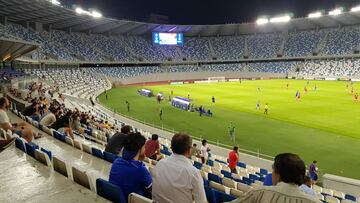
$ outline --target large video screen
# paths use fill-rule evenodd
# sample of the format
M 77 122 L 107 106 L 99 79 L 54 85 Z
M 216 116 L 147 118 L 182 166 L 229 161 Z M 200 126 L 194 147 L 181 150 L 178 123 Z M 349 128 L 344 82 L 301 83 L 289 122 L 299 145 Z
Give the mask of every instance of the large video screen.
M 153 43 L 156 45 L 168 45 L 183 46 L 183 33 L 165 33 L 153 32 Z

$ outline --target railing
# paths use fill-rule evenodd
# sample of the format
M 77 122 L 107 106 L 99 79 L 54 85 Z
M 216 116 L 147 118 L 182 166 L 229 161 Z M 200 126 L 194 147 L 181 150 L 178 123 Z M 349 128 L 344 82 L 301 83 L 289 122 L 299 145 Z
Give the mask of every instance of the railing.
M 99 106 L 113 113 L 115 117 L 116 114 L 120 116 L 148 126 L 174 134 L 178 132 L 174 128 L 170 129 L 165 127 L 162 124 L 161 126 L 157 125 L 153 122 L 153 123 L 138 119 L 122 113 L 117 111 L 115 110 L 117 109 L 112 109 L 106 105 L 98 103 Z M 255 151 L 250 150 L 238 147 L 240 152 L 261 158 L 272 160 L 274 159 L 274 157 L 266 154 L 260 153 L 260 149 L 259 148 Z M 221 147 L 229 149 L 233 149 L 233 146 L 227 145 L 219 142 L 219 140 L 215 141 L 207 139 L 208 143 Z M 191 135 L 192 138 L 201 142 L 201 140 L 205 138 L 204 137 Z

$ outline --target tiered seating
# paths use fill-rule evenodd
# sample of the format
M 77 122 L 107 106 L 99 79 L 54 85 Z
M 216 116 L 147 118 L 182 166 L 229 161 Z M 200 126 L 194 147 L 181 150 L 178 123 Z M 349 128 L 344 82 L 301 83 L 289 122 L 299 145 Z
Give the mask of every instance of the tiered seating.
M 277 34 L 264 34 L 260 35 L 252 35 L 248 36 L 247 40 L 248 44 L 248 49 L 251 57 L 254 58 L 273 58 L 277 56 L 277 52 L 280 50 L 280 46 L 282 41 L 281 35 Z
M 133 77 L 141 75 L 152 74 L 156 73 L 160 73 L 163 71 L 157 66 L 144 66 L 140 67 L 105 67 L 89 68 L 89 72 L 90 71 L 93 73 L 99 73 L 104 75 L 113 77 L 118 78 L 124 78 Z
M 86 70 L 88 69 L 77 69 L 69 68 L 71 69 L 59 68 L 61 69 L 54 68 L 50 68 L 45 70 L 41 69 L 26 69 L 25 72 L 29 74 L 38 76 L 38 77 L 49 81 L 62 87 L 61 92 L 77 97 L 88 98 L 93 95 L 97 91 L 106 89 L 108 86 L 107 82 L 103 79 L 95 77 Z
M 7 68 L 5 69 L 0 69 L 0 80 L 6 80 L 18 77 L 25 76 L 26 74 L 24 72 L 16 70 L 16 69 Z
M 185 43 L 183 47 L 181 47 L 182 52 L 184 53 L 186 58 L 190 60 L 195 61 L 202 60 L 202 61 L 211 59 L 210 58 L 210 57 L 208 41 L 206 38 L 187 38 L 189 39 L 185 39 Z
M 326 45 L 324 49 L 323 53 L 329 55 L 335 55 L 352 54 L 355 49 L 359 47 L 360 43 L 360 28 L 358 27 L 342 27 L 344 28 L 332 29 L 328 31 L 329 35 L 328 36 Z
M 304 77 L 309 77 L 307 76 L 316 77 L 346 77 L 350 78 L 359 76 L 360 74 L 360 61 L 355 59 L 343 59 L 341 60 L 319 60 L 307 61 L 304 66 L 301 70 L 299 74 L 299 76 Z
M 320 42 L 324 34 L 325 33 L 321 32 L 311 30 L 309 31 L 303 31 L 289 32 L 287 42 L 285 46 L 284 51 L 285 56 L 294 57 L 300 57 L 311 56 L 317 46 Z
M 295 68 L 298 64 L 298 62 L 291 61 L 289 62 L 263 62 L 249 63 L 249 71 L 252 72 L 263 72 L 282 73 L 286 73 Z
M 141 57 L 148 61 L 164 61 L 167 59 L 166 58 L 159 49 L 155 49 L 150 40 L 142 37 L 133 36 L 129 36 L 126 40 L 127 45 L 135 52 L 136 56 Z
M 244 52 L 245 46 L 245 41 L 244 37 L 213 37 L 208 39 L 210 39 L 210 40 L 216 55 L 220 60 L 233 60 L 240 59 Z
M 206 65 L 202 67 L 204 71 L 224 72 L 239 72 L 244 71 L 244 68 L 242 63 L 236 63 L 232 64 L 214 64 Z

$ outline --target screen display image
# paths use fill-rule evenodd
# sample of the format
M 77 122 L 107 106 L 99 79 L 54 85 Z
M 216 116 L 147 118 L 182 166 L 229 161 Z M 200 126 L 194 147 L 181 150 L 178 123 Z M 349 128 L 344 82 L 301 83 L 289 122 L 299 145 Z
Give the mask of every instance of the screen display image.
M 156 45 L 169 45 L 182 46 L 183 44 L 183 33 L 164 33 L 154 32 L 153 35 L 153 43 Z

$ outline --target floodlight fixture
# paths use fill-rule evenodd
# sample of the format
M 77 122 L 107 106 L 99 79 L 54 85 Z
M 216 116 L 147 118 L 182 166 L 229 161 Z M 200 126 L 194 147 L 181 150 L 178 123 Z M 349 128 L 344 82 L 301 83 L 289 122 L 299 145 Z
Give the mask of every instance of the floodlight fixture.
M 91 13 L 91 15 L 95 18 L 101 18 L 103 16 L 100 12 L 93 10 Z
M 263 25 L 269 23 L 269 19 L 267 18 L 258 18 L 256 22 L 258 25 Z
M 351 9 L 350 11 L 353 12 L 359 12 L 360 10 L 360 5 L 352 8 Z
M 318 11 L 319 12 L 314 12 L 309 14 L 308 17 L 309 18 L 318 18 L 322 16 L 322 12 Z
M 57 0 L 48 0 L 53 4 L 59 6 L 62 4 Z
M 342 14 L 343 9 L 341 8 L 337 8 L 335 9 L 331 11 L 330 10 L 328 14 L 334 16 L 336 16 Z
M 289 15 L 283 15 L 285 16 L 280 16 L 271 18 L 270 21 L 272 23 L 285 23 L 290 21 L 291 20 L 291 16 Z

